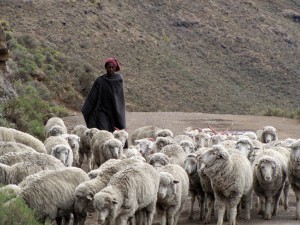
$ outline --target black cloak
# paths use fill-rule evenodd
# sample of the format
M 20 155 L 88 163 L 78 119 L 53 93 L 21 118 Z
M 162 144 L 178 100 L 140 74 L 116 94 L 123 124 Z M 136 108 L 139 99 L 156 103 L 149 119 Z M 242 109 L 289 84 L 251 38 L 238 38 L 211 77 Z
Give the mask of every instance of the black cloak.
M 114 73 L 116 74 L 110 75 L 106 74 L 98 77 L 94 83 L 89 93 L 81 110 L 88 128 L 97 128 L 101 130 L 106 130 L 112 132 L 116 129 L 114 128 L 122 129 L 126 128 L 125 111 L 125 100 L 123 86 L 123 79 L 120 74 Z

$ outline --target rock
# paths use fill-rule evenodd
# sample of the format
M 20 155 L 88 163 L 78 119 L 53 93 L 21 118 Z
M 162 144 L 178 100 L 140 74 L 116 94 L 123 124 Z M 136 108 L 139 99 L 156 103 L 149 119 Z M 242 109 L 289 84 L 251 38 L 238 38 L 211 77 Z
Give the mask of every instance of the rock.
M 9 58 L 9 54 L 6 42 L 5 35 L 4 31 L 1 25 L 0 26 L 0 62 L 4 62 L 8 60 Z

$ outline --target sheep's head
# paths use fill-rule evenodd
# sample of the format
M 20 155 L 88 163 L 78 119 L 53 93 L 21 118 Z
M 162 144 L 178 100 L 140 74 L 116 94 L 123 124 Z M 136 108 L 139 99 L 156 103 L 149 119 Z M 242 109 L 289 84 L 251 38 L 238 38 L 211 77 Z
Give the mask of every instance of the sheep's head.
M 50 128 L 48 133 L 47 137 L 54 136 L 59 136 L 63 134 L 64 132 L 64 128 L 59 125 L 54 125 L 54 126 Z
M 145 139 L 140 139 L 135 141 L 135 146 L 142 155 L 143 156 L 147 156 L 145 155 L 150 154 L 153 148 L 154 144 L 154 139 L 152 138 L 143 138 Z
M 166 154 L 162 153 L 158 152 L 160 153 L 155 153 L 149 156 L 148 161 L 149 164 L 156 168 L 159 167 L 165 166 L 169 164 L 170 164 L 170 159 Z
M 110 139 L 104 142 L 103 147 L 103 149 L 107 149 L 111 154 L 114 159 L 119 159 L 122 155 L 123 147 L 122 142 L 117 139 L 113 138 L 111 139 Z
M 195 147 L 193 143 L 191 141 L 183 140 L 182 140 L 179 145 L 180 145 L 186 154 L 193 153 L 195 151 Z
M 193 153 L 188 154 L 185 158 L 184 163 L 184 168 L 187 174 L 190 175 L 196 172 L 197 172 L 197 161 L 196 159 L 197 155 Z
M 265 126 L 262 132 L 262 142 L 265 143 L 270 143 L 272 141 L 277 141 L 278 139 L 278 133 L 276 129 L 274 127 L 270 126 L 266 126 L 266 128 Z
M 249 158 L 249 154 L 253 151 L 254 147 L 252 141 L 249 139 L 251 138 L 243 137 L 239 139 L 236 144 L 236 149 L 239 151 L 248 158 Z
M 158 201 L 161 200 L 165 199 L 166 197 L 173 196 L 176 194 L 177 184 L 180 182 L 174 178 L 170 173 L 166 172 L 159 172 L 160 181 L 159 183 L 159 187 L 157 195 L 158 197 Z
M 208 133 L 201 132 L 195 136 L 195 141 L 197 149 L 199 147 L 206 147 L 210 146 L 211 137 L 212 136 Z
M 161 151 L 163 147 L 167 146 L 166 145 L 175 143 L 175 141 L 169 137 L 158 137 L 155 142 L 155 146 L 158 151 Z
M 124 147 L 126 142 L 128 138 L 128 132 L 124 129 L 121 130 L 117 129 L 113 132 L 114 138 L 115 138 L 121 141 L 122 142 L 122 146 Z
M 161 130 L 157 132 L 156 133 L 156 137 L 169 137 L 173 138 L 173 136 L 174 136 L 172 131 L 168 129 L 164 129 L 162 130 Z
M 274 157 L 269 156 L 265 156 L 261 158 L 260 158 L 255 166 L 256 166 L 258 170 L 259 170 L 263 180 L 265 181 L 263 182 L 269 183 L 273 181 L 277 176 L 276 172 L 276 168 L 280 167 L 279 166 L 279 163 L 276 161 Z
M 92 202 L 95 194 L 92 190 L 88 190 L 88 193 L 86 193 L 87 187 L 86 189 L 86 185 L 82 183 L 83 184 L 78 185 L 76 189 L 75 190 L 75 199 L 74 206 L 75 212 L 81 214 L 87 209 L 93 209 L 93 207 Z
M 292 169 L 299 169 L 300 171 L 300 139 L 298 139 L 298 140 L 294 142 L 290 145 L 287 146 L 291 149 L 290 159 L 290 162 L 293 163 L 294 168 Z
M 112 196 L 110 194 L 106 193 L 100 191 L 94 195 L 94 202 L 93 200 L 94 207 L 96 211 L 97 215 L 98 224 L 108 224 L 107 222 L 111 220 L 115 217 L 114 213 L 116 210 L 118 203 L 116 199 Z
M 56 158 L 60 160 L 63 164 L 67 166 L 68 164 L 69 158 L 72 153 L 71 153 L 72 151 L 68 145 L 59 144 L 61 145 L 57 145 L 52 148 L 52 155 Z

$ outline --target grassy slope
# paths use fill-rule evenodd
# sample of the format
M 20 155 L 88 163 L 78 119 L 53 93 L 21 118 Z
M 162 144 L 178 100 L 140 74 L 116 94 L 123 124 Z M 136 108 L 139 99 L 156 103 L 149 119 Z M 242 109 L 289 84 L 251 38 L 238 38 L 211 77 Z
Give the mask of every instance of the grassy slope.
M 103 74 L 102 65 L 103 59 L 109 56 L 115 56 L 119 58 L 123 66 L 122 72 L 125 78 L 128 109 L 132 111 L 194 111 L 220 113 L 259 114 L 269 107 L 296 109 L 299 108 L 300 65 L 299 61 L 300 55 L 300 24 L 283 15 L 285 11 L 292 10 L 300 14 L 300 4 L 295 1 L 276 0 L 272 1 L 248 0 L 216 0 L 212 1 L 202 0 L 176 0 L 170 1 L 153 0 L 149 1 L 133 0 L 101 0 L 99 4 L 86 1 L 72 1 L 36 0 L 31 4 L 20 1 L 5 1 L 0 4 L 2 18 L 9 21 L 13 31 L 20 34 L 29 34 L 39 39 L 45 39 L 52 43 L 77 63 L 89 63 Z

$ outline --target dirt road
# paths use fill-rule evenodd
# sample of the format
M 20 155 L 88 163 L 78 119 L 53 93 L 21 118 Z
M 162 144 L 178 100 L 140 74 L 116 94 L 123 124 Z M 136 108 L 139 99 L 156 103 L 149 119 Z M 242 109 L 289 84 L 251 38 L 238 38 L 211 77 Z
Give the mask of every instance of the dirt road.
M 210 124 L 215 127 L 217 131 L 221 131 L 231 127 L 231 130 L 238 131 L 255 131 L 267 125 L 274 126 L 279 132 L 279 139 L 292 138 L 300 139 L 300 122 L 296 120 L 284 118 L 259 116 L 239 115 L 213 114 L 192 113 L 172 112 L 151 112 L 147 113 L 143 112 L 127 112 L 127 124 L 129 135 L 137 128 L 142 126 L 151 125 L 171 129 L 175 135 L 184 133 L 182 132 L 186 127 L 203 128 Z M 253 207 L 250 221 L 245 221 L 242 213 L 237 220 L 237 224 L 258 225 L 262 224 L 275 225 L 300 225 L 299 221 L 294 220 L 295 210 L 296 205 L 295 200 L 295 196 L 292 190 L 290 190 L 290 201 L 289 208 L 285 211 L 280 205 L 278 215 L 268 221 L 263 219 L 257 215 L 257 208 Z M 81 124 L 85 124 L 81 114 L 75 112 L 74 116 L 63 118 L 70 131 L 76 125 Z M 187 201 L 185 209 L 180 218 L 179 225 L 189 225 L 204 224 L 196 218 L 192 221 L 187 221 L 189 201 Z M 97 225 L 96 216 L 92 215 L 87 219 L 86 224 L 93 225 Z M 212 224 L 216 224 L 217 219 L 215 215 Z M 155 225 L 159 224 L 156 217 Z M 226 221 L 224 224 L 228 224 Z

